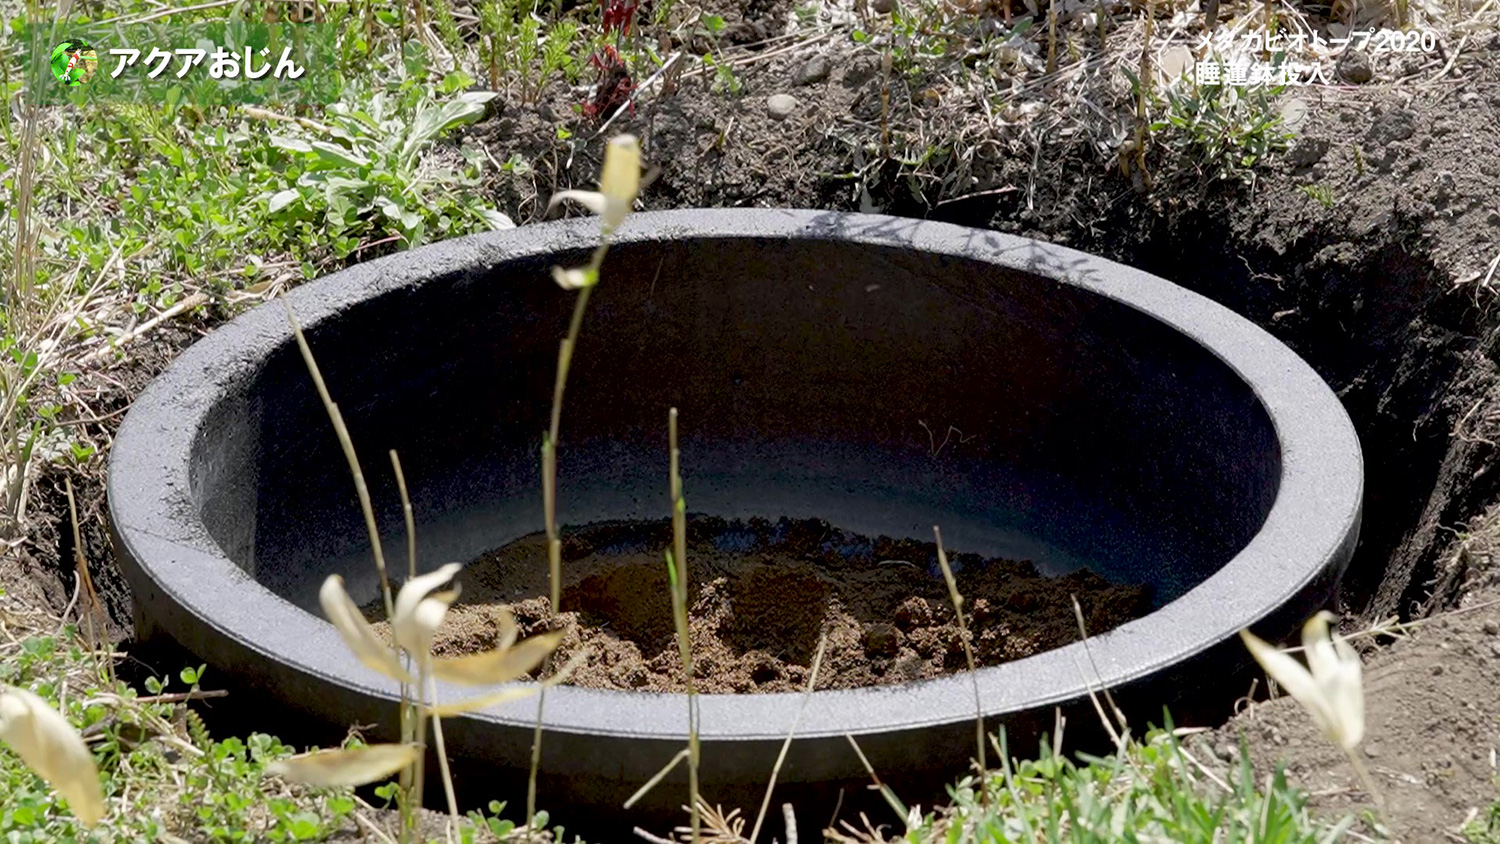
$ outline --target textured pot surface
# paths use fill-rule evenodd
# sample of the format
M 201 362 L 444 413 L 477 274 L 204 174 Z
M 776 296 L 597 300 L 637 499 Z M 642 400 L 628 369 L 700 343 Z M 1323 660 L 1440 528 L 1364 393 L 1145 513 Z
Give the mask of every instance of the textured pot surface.
M 1123 705 L 1152 719 L 1222 695 L 1248 664 L 1234 633 L 1246 625 L 1279 636 L 1329 599 L 1356 543 L 1364 474 L 1356 434 L 1334 394 L 1298 356 L 1244 318 L 1159 278 L 1068 249 L 989 232 L 897 218 L 788 210 L 702 210 L 636 214 L 620 229 L 588 311 L 566 398 L 559 469 L 560 520 L 565 524 L 667 516 L 667 408 L 681 412 L 683 474 L 690 512 L 732 517 L 820 517 L 853 532 L 928 540 L 936 523 L 950 549 L 1035 560 L 1045 572 L 1088 566 L 1109 577 L 1153 586 L 1156 611 L 1102 636 L 977 673 L 980 698 L 991 728 L 1006 724 L 1014 751 L 1027 748 L 1062 705 L 1085 730 L 1087 682 L 1117 688 Z M 355 661 L 317 610 L 316 589 L 327 573 L 342 572 L 357 602 L 375 598 L 378 585 L 347 465 L 292 338 L 282 302 L 246 312 L 189 349 L 137 399 L 114 442 L 108 490 L 117 552 L 133 590 L 140 629 L 168 634 L 224 673 L 273 693 L 294 710 L 330 724 L 393 724 L 397 688 Z M 399 451 L 415 505 L 420 569 L 475 556 L 542 527 L 538 450 L 547 419 L 558 346 L 574 301 L 550 280 L 550 266 L 582 263 L 598 237 L 598 220 L 582 219 L 444 242 L 343 270 L 288 294 L 361 454 L 394 570 L 406 569 L 404 533 L 387 451 Z M 825 819 L 841 789 L 863 798 L 868 777 L 843 735 L 853 735 L 879 773 L 925 805 L 973 754 L 974 686 L 966 674 L 903 686 L 814 693 L 781 776 L 776 799 L 808 806 L 807 824 Z M 546 698 L 542 799 L 562 822 L 609 815 L 687 741 L 684 697 L 560 687 Z M 753 813 L 801 695 L 708 695 L 701 701 L 705 796 Z M 536 705 L 533 699 L 444 722 L 448 750 L 481 771 L 496 797 L 525 777 Z M 683 803 L 680 770 L 627 819 L 645 823 Z

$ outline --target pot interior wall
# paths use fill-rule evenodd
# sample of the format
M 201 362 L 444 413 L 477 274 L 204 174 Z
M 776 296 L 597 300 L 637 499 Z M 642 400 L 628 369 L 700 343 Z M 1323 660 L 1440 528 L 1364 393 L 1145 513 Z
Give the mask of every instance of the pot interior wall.
M 1259 402 L 1221 361 L 1169 328 L 1103 296 L 1041 277 L 948 257 L 845 242 L 743 238 L 636 243 L 612 249 L 587 313 L 565 401 L 559 471 L 560 520 L 565 524 L 667 516 L 667 408 L 679 407 L 688 511 L 731 517 L 820 517 L 852 532 L 929 539 L 936 523 L 951 549 L 1034 560 L 1046 572 L 1086 566 L 1117 580 L 1150 584 L 1160 605 L 1183 593 L 1227 562 L 1258 531 L 1275 496 L 1281 463 L 1274 429 Z M 419 567 L 467 559 L 542 527 L 538 450 L 547 422 L 558 347 L 575 299 L 550 281 L 551 260 L 521 258 L 482 268 L 461 268 L 346 309 L 308 330 L 311 346 L 357 443 L 394 571 L 406 570 L 404 533 L 388 450 L 398 450 L 415 505 Z M 315 612 L 317 586 L 329 572 L 342 572 L 356 601 L 372 599 L 378 586 L 348 467 L 297 350 L 289 342 L 211 414 L 194 447 L 194 497 L 211 532 L 232 559 L 272 591 Z

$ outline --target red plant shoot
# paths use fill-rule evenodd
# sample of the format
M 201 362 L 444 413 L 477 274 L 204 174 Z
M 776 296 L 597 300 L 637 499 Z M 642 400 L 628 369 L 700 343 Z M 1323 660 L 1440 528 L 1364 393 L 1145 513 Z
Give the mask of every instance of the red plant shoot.
M 602 28 L 605 33 L 617 33 L 623 36 L 629 36 L 635 14 L 639 6 L 639 0 L 601 0 L 602 10 Z
M 594 119 L 602 119 L 629 102 L 633 114 L 633 102 L 631 98 L 635 85 L 627 67 L 614 45 L 606 44 L 591 56 L 589 61 L 599 72 L 597 86 L 591 100 L 583 105 L 583 114 Z M 602 8 L 602 29 L 606 37 L 612 36 L 616 44 L 630 36 L 633 21 L 641 0 L 600 0 Z
M 599 79 L 593 99 L 583 106 L 584 115 L 598 120 L 612 113 L 627 102 L 631 102 L 631 111 L 633 115 L 633 102 L 629 101 L 635 85 L 623 60 L 612 45 L 605 45 L 590 58 L 590 63 L 599 70 Z

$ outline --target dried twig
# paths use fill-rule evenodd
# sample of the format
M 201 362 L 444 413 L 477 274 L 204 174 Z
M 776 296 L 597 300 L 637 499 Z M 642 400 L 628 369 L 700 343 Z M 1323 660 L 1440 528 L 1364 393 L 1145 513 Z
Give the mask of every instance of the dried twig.
M 826 632 L 820 638 L 818 647 L 813 659 L 800 707 L 780 750 L 769 780 L 764 798 L 749 840 L 753 844 L 757 839 L 772 796 L 775 784 L 793 738 L 803 716 L 815 686 L 827 643 Z M 783 807 L 784 812 L 790 817 L 790 803 Z M 794 832 L 788 832 L 792 839 L 789 844 L 795 841 Z
M 89 364 L 101 359 L 129 343 L 142 337 L 169 320 L 208 301 L 207 295 L 201 293 L 194 293 L 184 298 L 155 317 L 116 338 L 113 342 L 95 349 L 87 354 L 80 360 L 80 364 Z

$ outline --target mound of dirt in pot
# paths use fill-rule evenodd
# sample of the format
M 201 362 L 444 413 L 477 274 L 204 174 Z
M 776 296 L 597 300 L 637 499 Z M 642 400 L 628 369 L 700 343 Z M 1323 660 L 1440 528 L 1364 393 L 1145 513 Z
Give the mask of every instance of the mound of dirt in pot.
M 690 633 L 697 690 L 710 693 L 788 692 L 803 689 L 821 635 L 828 639 L 817 688 L 830 689 L 907 682 L 966 669 L 963 640 L 931 543 L 856 536 L 819 520 L 737 521 L 695 516 L 689 520 Z M 557 654 L 564 661 L 585 648 L 590 654 L 570 682 L 595 689 L 685 691 L 675 637 L 664 552 L 671 542 L 670 523 L 663 521 L 590 525 L 564 534 L 562 614 L 549 619 L 545 536 L 532 534 L 487 554 L 467 566 L 459 578 L 464 592 L 434 641 L 437 655 L 452 656 L 490 649 L 498 640 L 500 609 L 508 606 L 526 636 L 561 626 L 569 630 Z M 1104 632 L 1151 610 L 1148 587 L 1112 583 L 1088 571 L 1044 578 L 1031 563 L 958 553 L 951 556 L 977 663 L 990 666 L 1064 645 L 1080 638 L 1070 596 L 1078 596 L 1090 634 Z M 379 606 L 369 607 L 372 619 L 380 616 Z

